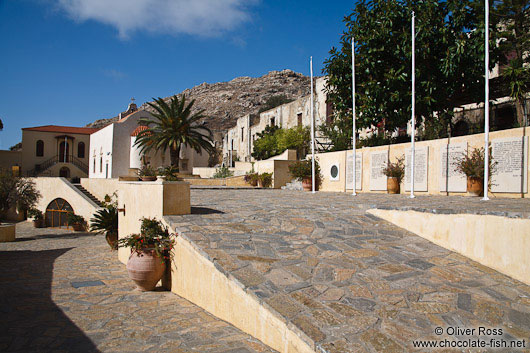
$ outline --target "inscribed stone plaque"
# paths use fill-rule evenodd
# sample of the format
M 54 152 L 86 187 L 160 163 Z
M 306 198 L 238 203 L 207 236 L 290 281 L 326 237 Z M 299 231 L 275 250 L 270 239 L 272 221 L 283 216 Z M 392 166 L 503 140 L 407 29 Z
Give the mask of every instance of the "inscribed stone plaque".
M 383 169 L 386 168 L 388 160 L 388 151 L 384 149 L 384 151 L 371 152 L 370 167 L 370 190 L 380 190 L 387 191 L 387 178 L 382 172 Z
M 524 137 L 492 139 L 492 156 L 496 163 L 496 173 L 492 175 L 492 181 L 491 190 L 495 192 L 518 193 L 527 193 L 528 137 Z
M 362 153 L 357 151 L 356 156 L 356 189 L 361 191 L 362 187 Z M 353 153 L 350 153 L 347 158 L 346 179 L 346 189 L 352 189 L 353 181 Z
M 439 183 L 440 191 L 445 192 L 467 192 L 467 179 L 466 175 L 457 171 L 456 168 L 459 159 L 463 157 L 467 152 L 467 143 L 454 143 L 454 144 L 441 145 L 440 158 L 441 161 L 440 166 Z
M 415 147 L 414 176 L 414 191 L 428 191 L 428 146 L 421 147 Z M 411 179 L 410 181 L 411 153 L 411 149 L 408 149 L 406 153 L 405 160 L 405 176 L 404 180 L 405 186 L 405 191 L 410 191 L 410 187 Z

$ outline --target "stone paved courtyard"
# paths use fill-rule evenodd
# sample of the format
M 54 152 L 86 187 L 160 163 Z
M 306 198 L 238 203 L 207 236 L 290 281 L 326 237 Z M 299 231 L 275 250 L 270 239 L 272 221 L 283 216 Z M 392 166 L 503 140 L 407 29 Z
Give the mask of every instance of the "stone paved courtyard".
M 430 212 L 459 213 L 465 212 L 495 214 L 502 212 L 507 216 L 527 218 L 530 207 L 529 200 L 494 200 L 489 203 L 462 197 L 420 197 L 413 202 L 404 195 L 362 195 L 355 199 L 351 195 L 334 193 L 309 193 L 281 190 L 215 190 L 193 189 L 192 194 L 192 215 L 167 217 L 169 221 L 202 249 L 222 270 L 234 276 L 245 286 L 246 290 L 292 322 L 328 352 L 395 352 L 410 351 L 412 340 L 448 338 L 452 340 L 469 337 L 436 336 L 435 327 L 501 328 L 505 339 L 525 339 L 528 350 L 530 335 L 530 288 L 526 285 L 365 213 L 366 209 L 376 204 L 382 207 L 422 208 Z
M 193 304 L 169 292 L 139 292 L 128 278 L 125 266 L 118 262 L 116 252 L 111 252 L 102 236 L 55 229 L 34 229 L 30 223 L 25 222 L 17 224 L 17 242 L 0 244 L 0 352 L 220 352 L 233 353 L 272 352 L 269 348 L 227 323 L 212 316 Z

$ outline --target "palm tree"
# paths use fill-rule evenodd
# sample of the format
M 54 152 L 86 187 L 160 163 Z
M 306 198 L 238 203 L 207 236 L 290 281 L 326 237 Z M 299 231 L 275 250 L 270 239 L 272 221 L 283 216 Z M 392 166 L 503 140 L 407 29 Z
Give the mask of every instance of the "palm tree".
M 199 155 L 204 149 L 210 154 L 214 149 L 212 139 L 212 133 L 208 127 L 199 124 L 199 121 L 205 117 L 204 110 L 192 113 L 192 108 L 195 101 L 193 99 L 187 106 L 185 97 L 180 98 L 176 95 L 170 98 L 169 104 L 161 98 L 154 99 L 155 103 L 147 103 L 156 111 L 152 113 L 153 119 L 149 118 L 142 118 L 137 123 L 148 127 L 138 134 L 135 144 L 140 146 L 140 151 L 144 154 L 149 151 L 164 152 L 169 148 L 170 154 L 171 165 L 178 168 L 179 166 L 180 150 L 182 146 L 187 146 L 193 148 Z

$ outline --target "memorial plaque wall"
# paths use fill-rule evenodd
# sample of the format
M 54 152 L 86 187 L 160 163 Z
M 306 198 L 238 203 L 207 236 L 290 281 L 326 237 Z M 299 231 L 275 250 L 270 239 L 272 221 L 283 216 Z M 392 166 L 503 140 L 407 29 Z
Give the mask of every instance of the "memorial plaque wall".
M 347 156 L 346 175 L 346 189 L 352 189 L 353 181 L 353 152 Z M 362 190 L 362 153 L 357 151 L 356 156 L 356 190 Z
M 428 146 L 424 146 L 422 147 L 415 147 L 415 153 L 414 186 L 414 191 L 428 191 Z M 405 191 L 410 191 L 411 182 L 410 177 L 411 153 L 411 149 L 408 149 L 406 153 L 405 160 L 405 176 L 404 181 L 405 185 Z
M 454 144 L 449 144 L 441 146 L 440 157 L 440 162 L 439 187 L 441 192 L 467 192 L 467 179 L 466 175 L 457 171 L 456 167 L 458 160 L 464 156 L 467 152 L 467 143 L 456 143 Z
M 387 166 L 388 158 L 388 150 L 383 150 L 385 151 L 371 152 L 370 163 L 370 189 L 375 191 L 380 190 L 387 191 L 387 177 L 381 171 Z
M 495 139 L 491 141 L 492 149 L 492 156 L 495 163 L 496 173 L 492 175 L 491 180 L 492 178 L 491 192 L 521 193 L 527 193 L 528 155 L 528 136 L 524 137 Z

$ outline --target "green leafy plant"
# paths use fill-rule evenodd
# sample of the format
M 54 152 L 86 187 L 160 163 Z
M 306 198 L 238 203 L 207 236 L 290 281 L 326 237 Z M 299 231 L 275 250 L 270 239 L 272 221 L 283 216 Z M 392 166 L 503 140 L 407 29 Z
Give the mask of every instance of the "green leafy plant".
M 33 219 L 37 221 L 40 221 L 44 219 L 44 217 L 43 213 L 39 210 L 33 207 L 28 210 L 28 217 Z
M 178 175 L 179 169 L 173 166 L 169 166 L 165 167 L 159 167 L 158 170 L 157 175 L 162 176 L 164 177 L 166 181 L 175 181 L 179 180 Z
M 267 188 L 272 186 L 273 178 L 272 179 L 273 174 L 271 173 L 263 173 L 259 175 L 259 179 L 261 182 L 262 187 L 263 187 Z
M 256 186 L 258 182 L 259 178 L 259 174 L 254 172 L 248 172 L 250 173 L 246 173 L 244 177 L 244 181 L 254 186 Z
M 32 180 L 14 176 L 10 171 L 0 170 L 0 221 L 4 218 L 9 209 L 16 206 L 19 210 L 24 212 L 32 208 L 37 202 L 41 196 Z
M 170 251 L 174 246 L 175 241 L 172 236 L 176 235 L 171 233 L 170 233 L 168 228 L 155 218 L 142 218 L 141 222 L 140 234 L 133 234 L 127 237 L 118 240 L 118 247 L 129 247 L 134 251 L 139 253 L 143 251 L 152 250 L 154 251 L 156 255 L 164 260 L 168 260 L 170 257 Z
M 69 212 L 67 215 L 67 223 L 69 226 L 78 225 L 86 225 L 86 221 L 85 221 L 84 217 L 83 217 L 72 212 Z
M 144 165 L 141 169 L 138 170 L 138 174 L 140 177 L 155 176 L 157 175 L 157 170 L 152 167 L 148 165 Z
M 220 166 L 222 167 L 217 168 L 215 173 L 213 176 L 213 178 L 226 178 L 234 175 L 234 172 L 229 170 L 229 168 L 225 166 Z
M 382 172 L 385 176 L 397 179 L 398 183 L 401 183 L 405 173 L 404 157 L 405 156 L 397 157 L 397 158 L 395 162 L 389 162 L 386 167 L 382 170 Z
M 484 176 L 484 165 L 485 167 L 484 158 L 484 148 L 473 148 L 469 154 L 463 153 L 461 157 L 457 159 L 456 170 L 461 173 L 465 174 L 468 178 L 478 178 L 483 180 Z M 489 172 L 490 176 L 496 174 L 496 168 L 497 162 L 494 161 L 490 152 L 489 165 Z
M 102 232 L 118 233 L 118 215 L 117 208 L 113 206 L 109 206 L 99 210 L 95 212 L 93 216 L 90 220 L 90 227 L 92 231 Z
M 267 126 L 263 132 L 257 134 L 258 138 L 254 142 L 254 146 L 252 156 L 259 160 L 267 159 L 283 152 L 288 149 L 292 149 L 296 150 L 299 157 L 302 157 L 309 148 L 310 138 L 310 130 L 306 127 L 295 127 L 287 129 L 282 129 L 275 126 Z
M 302 181 L 303 179 L 312 177 L 312 162 L 311 158 L 306 160 L 298 161 L 288 166 L 290 175 L 298 180 Z M 320 167 L 317 159 L 315 159 L 315 173 L 317 185 L 321 185 L 322 177 Z

